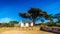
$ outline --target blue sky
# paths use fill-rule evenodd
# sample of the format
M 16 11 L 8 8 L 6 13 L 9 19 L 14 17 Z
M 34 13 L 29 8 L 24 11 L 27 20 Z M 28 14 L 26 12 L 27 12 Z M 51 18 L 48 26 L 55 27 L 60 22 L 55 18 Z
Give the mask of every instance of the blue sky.
M 45 11 L 49 14 L 53 14 L 53 15 L 57 13 L 60 13 L 60 0 L 0 0 L 0 22 L 8 22 L 12 20 L 22 21 L 20 20 L 23 18 L 19 17 L 18 13 L 21 12 L 27 12 L 31 7 L 35 8 L 39 8 L 43 10 L 44 11 Z

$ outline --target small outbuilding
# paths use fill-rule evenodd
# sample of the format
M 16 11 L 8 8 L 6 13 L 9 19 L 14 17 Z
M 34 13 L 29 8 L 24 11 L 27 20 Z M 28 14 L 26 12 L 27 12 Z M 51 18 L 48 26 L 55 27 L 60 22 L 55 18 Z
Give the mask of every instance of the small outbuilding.
M 32 27 L 33 26 L 33 22 L 25 22 L 21 21 L 20 26 L 23 27 Z

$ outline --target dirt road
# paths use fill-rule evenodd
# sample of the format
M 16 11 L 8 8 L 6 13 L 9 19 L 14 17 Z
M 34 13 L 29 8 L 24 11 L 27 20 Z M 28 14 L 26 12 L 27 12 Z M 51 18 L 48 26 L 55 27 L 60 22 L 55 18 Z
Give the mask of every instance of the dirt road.
M 54 34 L 52 33 L 40 31 L 21 31 L 13 30 L 9 30 L 11 31 L 7 31 L 0 33 L 1 34 Z
M 30 30 L 26 29 L 28 30 L 24 30 L 21 28 L 5 28 L 1 29 L 0 27 L 0 34 L 55 34 L 53 33 L 42 31 L 36 29 L 38 28 L 35 29 L 34 27 L 34 30 Z

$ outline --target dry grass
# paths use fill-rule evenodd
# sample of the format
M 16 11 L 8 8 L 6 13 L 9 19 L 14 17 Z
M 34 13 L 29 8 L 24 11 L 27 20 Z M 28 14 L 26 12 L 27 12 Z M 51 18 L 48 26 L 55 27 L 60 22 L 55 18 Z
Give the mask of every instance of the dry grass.
M 32 27 L 26 28 L 14 27 L 7 27 L 9 28 L 6 27 L 0 28 L 0 34 L 53 34 L 53 33 L 41 31 L 39 30 L 39 26 L 36 27 L 36 26 Z

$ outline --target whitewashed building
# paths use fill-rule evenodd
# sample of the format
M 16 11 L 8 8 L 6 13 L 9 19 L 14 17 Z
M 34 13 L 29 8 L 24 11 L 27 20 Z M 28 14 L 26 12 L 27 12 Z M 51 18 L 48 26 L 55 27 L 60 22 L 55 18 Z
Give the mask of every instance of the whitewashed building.
M 32 27 L 33 26 L 33 22 L 28 22 L 30 23 L 26 22 L 22 22 L 21 20 L 20 26 L 23 27 Z

